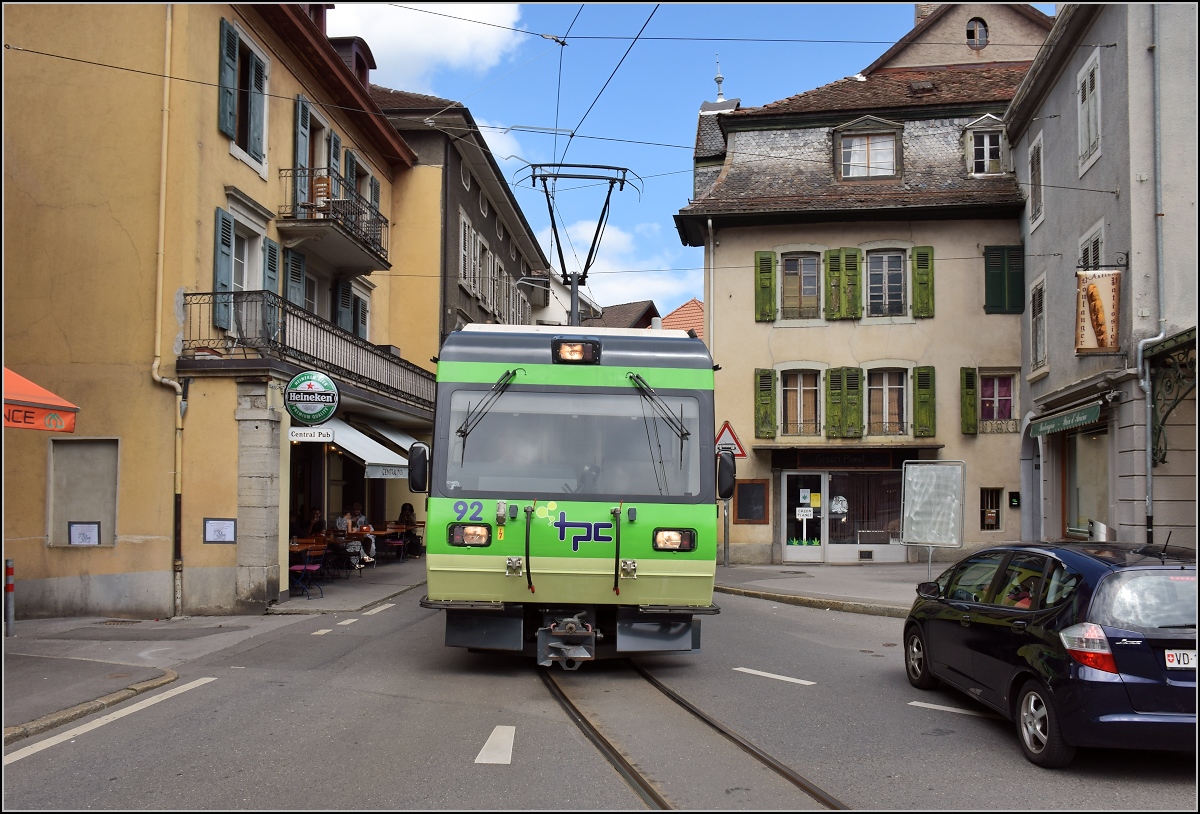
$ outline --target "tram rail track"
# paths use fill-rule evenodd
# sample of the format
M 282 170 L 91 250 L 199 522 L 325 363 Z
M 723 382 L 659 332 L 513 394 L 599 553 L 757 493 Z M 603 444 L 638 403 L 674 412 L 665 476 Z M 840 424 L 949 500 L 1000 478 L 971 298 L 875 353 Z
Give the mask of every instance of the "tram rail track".
M 633 661 L 626 659 L 623 663 L 648 685 L 734 745 L 743 753 L 792 786 L 800 790 L 822 807 L 832 810 L 848 810 L 848 806 L 823 789 L 684 698 Z M 572 721 L 597 748 L 648 807 L 657 810 L 670 810 L 676 808 L 650 777 L 623 754 L 620 748 L 610 740 L 579 706 L 572 701 L 569 694 L 556 680 L 551 669 L 538 667 L 539 675 L 552 695 Z

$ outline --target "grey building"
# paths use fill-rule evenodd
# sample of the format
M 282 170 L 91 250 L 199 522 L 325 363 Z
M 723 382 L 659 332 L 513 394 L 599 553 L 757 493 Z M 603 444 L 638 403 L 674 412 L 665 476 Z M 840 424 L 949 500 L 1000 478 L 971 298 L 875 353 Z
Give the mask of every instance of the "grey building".
M 1061 6 L 1055 24 L 1003 118 L 1027 204 L 1020 224 L 1026 257 L 1020 401 L 1022 413 L 1022 496 L 1034 510 L 1023 512 L 1022 540 L 1053 540 L 1093 536 L 1128 541 L 1196 545 L 1196 418 L 1195 407 L 1196 281 L 1196 6 L 1171 4 L 1073 5 Z

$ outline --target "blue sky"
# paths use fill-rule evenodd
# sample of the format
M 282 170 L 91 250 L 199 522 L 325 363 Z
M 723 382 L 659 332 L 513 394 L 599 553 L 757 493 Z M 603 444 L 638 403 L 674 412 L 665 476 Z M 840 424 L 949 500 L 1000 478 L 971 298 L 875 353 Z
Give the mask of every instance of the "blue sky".
M 562 162 L 626 167 L 644 180 L 641 191 L 614 192 L 607 229 L 587 283 L 590 296 L 602 305 L 652 298 L 663 315 L 692 297 L 702 299 L 702 250 L 681 245 L 672 218 L 688 201 L 691 194 L 691 154 L 701 102 L 715 100 L 718 53 L 725 98 L 740 98 L 743 106 L 760 106 L 859 72 L 913 27 L 913 4 L 660 4 L 439 4 L 337 4 L 327 15 L 330 36 L 361 35 L 369 44 L 379 67 L 372 74 L 373 83 L 463 102 L 471 111 L 511 185 L 528 163 Z M 570 236 L 565 252 L 568 265 L 583 265 L 603 202 L 606 187 L 562 181 L 556 194 L 560 229 Z M 557 254 L 550 254 L 549 221 L 544 194 L 525 185 L 515 187 L 517 200 L 557 269 Z M 575 133 L 574 138 L 552 134 L 554 127 Z M 1036 4 L 1045 13 L 1054 14 L 1054 4 Z M 771 40 L 834 40 L 838 42 L 775 42 Z

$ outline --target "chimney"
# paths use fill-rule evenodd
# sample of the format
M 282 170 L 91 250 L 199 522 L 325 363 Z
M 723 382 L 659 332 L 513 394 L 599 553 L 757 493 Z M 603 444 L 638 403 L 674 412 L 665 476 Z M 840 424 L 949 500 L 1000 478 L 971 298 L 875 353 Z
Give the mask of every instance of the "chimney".
M 919 3 L 915 3 L 915 16 L 914 27 L 919 24 L 934 11 L 939 8 L 941 4 Z
M 368 88 L 370 83 L 369 71 L 377 67 L 372 54 L 365 41 L 360 37 L 339 37 L 328 39 L 348 68 L 350 69 L 363 87 Z

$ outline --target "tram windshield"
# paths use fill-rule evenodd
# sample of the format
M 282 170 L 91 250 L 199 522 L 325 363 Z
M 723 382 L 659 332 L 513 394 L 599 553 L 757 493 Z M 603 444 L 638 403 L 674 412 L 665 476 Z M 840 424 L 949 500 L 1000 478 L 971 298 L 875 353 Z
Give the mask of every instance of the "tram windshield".
M 459 390 L 452 394 L 444 488 L 448 494 L 494 494 L 498 497 L 515 494 L 580 495 L 582 500 L 608 497 L 696 498 L 700 493 L 699 406 L 695 397 L 661 396 L 660 409 L 636 391 L 618 394 L 506 391 L 476 424 L 466 424 L 467 417 L 485 397 L 487 391 Z M 455 431 L 469 425 L 469 433 Z M 660 414 L 668 409 L 671 421 Z

